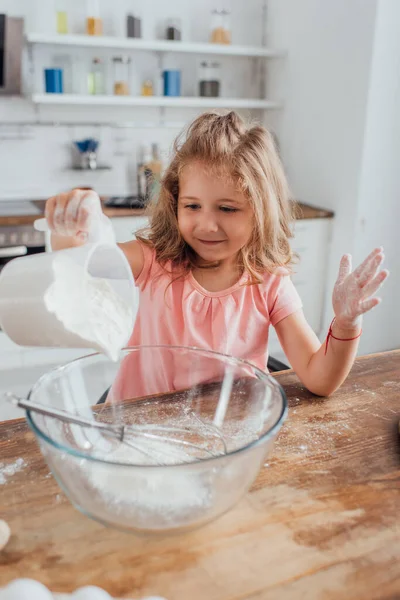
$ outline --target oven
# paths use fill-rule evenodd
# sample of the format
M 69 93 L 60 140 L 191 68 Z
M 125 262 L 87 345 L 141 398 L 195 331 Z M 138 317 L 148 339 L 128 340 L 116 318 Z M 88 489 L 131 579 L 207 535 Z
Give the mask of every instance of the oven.
M 35 254 L 45 251 L 45 233 L 36 231 L 32 225 L 14 225 L 12 226 L 0 226 L 0 272 L 5 265 L 11 260 L 18 257 Z

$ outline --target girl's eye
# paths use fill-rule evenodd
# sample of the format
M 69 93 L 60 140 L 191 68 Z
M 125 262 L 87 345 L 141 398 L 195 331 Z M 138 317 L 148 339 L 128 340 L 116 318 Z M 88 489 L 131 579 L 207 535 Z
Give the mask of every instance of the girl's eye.
M 221 211 L 229 213 L 233 213 L 238 212 L 238 209 L 233 207 L 221 206 L 220 209 Z
M 197 204 L 189 204 L 185 205 L 185 208 L 187 208 L 191 210 L 196 210 L 201 207 Z

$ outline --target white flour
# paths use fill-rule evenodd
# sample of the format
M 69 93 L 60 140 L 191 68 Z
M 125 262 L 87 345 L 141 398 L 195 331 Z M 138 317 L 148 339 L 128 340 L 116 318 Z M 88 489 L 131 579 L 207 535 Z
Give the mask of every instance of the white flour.
M 122 444 L 113 453 L 106 456 L 109 461 L 128 463 L 129 466 L 109 465 L 100 465 L 89 462 L 84 466 L 89 484 L 99 495 L 103 501 L 112 506 L 113 511 L 140 523 L 142 528 L 169 527 L 201 517 L 211 505 L 213 481 L 217 471 L 210 466 L 206 468 L 193 465 L 149 467 L 134 467 L 129 464 L 145 464 L 145 457 L 129 446 Z M 152 458 L 147 461 L 154 466 L 154 458 L 159 453 L 163 463 L 171 465 L 184 462 L 187 456 L 184 450 L 171 447 L 167 441 L 152 442 L 149 448 Z
M 90 346 L 103 352 L 112 360 L 117 360 L 121 349 L 126 343 L 131 333 L 133 322 L 133 310 L 116 291 L 111 283 L 106 279 L 93 277 L 81 266 L 60 253 L 55 259 L 53 264 L 54 274 L 54 281 L 45 294 L 45 302 L 47 307 L 63 324 L 66 330 L 89 342 Z
M 14 463 L 6 465 L 4 463 L 0 463 L 0 485 L 7 483 L 7 479 L 23 469 L 26 465 L 25 461 L 21 458 L 18 458 Z

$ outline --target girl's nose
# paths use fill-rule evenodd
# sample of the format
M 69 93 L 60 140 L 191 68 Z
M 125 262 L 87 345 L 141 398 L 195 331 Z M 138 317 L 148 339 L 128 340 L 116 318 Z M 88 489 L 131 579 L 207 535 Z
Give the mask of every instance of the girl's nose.
M 211 233 L 216 232 L 218 231 L 219 227 L 218 228 L 218 223 L 214 216 L 215 215 L 203 213 L 200 217 L 198 224 L 198 228 L 202 231 Z

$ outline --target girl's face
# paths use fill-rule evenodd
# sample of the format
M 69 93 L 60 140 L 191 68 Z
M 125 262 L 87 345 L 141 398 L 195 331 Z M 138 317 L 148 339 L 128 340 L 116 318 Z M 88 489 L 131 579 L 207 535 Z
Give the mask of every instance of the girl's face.
M 218 176 L 210 172 L 203 163 L 196 161 L 185 167 L 182 171 L 179 182 L 178 215 L 178 225 L 182 236 L 200 258 L 207 262 L 228 262 L 236 257 L 241 248 L 245 246 L 251 236 L 253 225 L 253 210 L 248 200 L 228 177 Z

